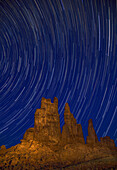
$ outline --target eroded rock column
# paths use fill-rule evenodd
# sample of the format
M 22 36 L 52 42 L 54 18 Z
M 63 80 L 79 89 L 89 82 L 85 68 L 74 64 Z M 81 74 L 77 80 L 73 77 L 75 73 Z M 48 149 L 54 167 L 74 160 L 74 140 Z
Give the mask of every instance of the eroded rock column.
M 88 134 L 86 142 L 88 144 L 94 144 L 98 142 L 98 139 L 95 131 L 93 125 L 92 119 L 90 119 L 88 123 L 89 123 L 88 126 Z

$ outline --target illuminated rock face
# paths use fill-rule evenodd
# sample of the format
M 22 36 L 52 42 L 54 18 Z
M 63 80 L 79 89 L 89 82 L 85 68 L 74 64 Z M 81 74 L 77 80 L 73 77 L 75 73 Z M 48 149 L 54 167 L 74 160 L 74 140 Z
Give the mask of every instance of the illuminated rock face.
M 28 141 L 29 140 L 34 140 L 34 128 L 31 128 L 27 129 L 24 135 L 23 139 Z
M 85 142 L 84 138 L 81 124 L 77 124 L 77 141 L 81 143 L 85 144 Z
M 103 146 L 111 147 L 115 147 L 115 145 L 114 140 L 110 139 L 110 137 L 108 136 L 104 136 L 106 137 L 101 137 L 100 139 L 102 147 Z
M 70 107 L 69 107 L 68 103 L 66 103 L 65 108 L 64 114 L 64 118 L 65 124 L 63 125 L 62 136 L 62 143 L 66 144 L 67 143 L 71 143 L 76 142 L 74 143 L 78 142 L 85 143 L 83 135 L 82 128 L 80 124 L 77 124 L 76 120 L 73 115 L 70 111 Z
M 6 149 L 5 145 L 2 145 L 1 148 L 1 150 L 6 150 Z
M 65 123 L 63 127 L 62 134 L 61 133 L 60 126 L 60 122 L 58 110 L 58 100 L 55 96 L 54 101 L 54 103 L 51 103 L 51 100 L 49 99 L 42 98 L 41 103 L 41 108 L 36 110 L 35 115 L 35 117 L 34 128 L 30 128 L 26 131 L 24 135 L 23 140 L 33 140 L 48 144 L 61 144 L 65 145 L 66 144 L 79 142 L 81 143 L 85 143 L 82 130 L 82 126 L 79 124 L 77 124 L 76 120 L 73 115 L 70 111 L 70 107 L 69 107 L 68 103 L 66 103 L 64 113 L 64 119 Z
M 94 129 L 92 119 L 89 120 L 88 129 L 88 134 L 86 142 L 88 144 L 93 144 L 98 143 L 98 139 Z
M 61 136 L 60 125 L 60 121 L 58 111 L 58 100 L 55 96 L 54 101 L 54 103 L 51 103 L 51 99 L 48 99 L 42 98 L 41 103 L 41 108 L 36 110 L 35 115 L 35 117 L 34 128 L 31 128 L 27 130 L 25 134 L 23 139 L 26 140 L 33 140 L 42 142 L 47 144 L 48 143 L 53 143 L 57 144 L 60 140 Z

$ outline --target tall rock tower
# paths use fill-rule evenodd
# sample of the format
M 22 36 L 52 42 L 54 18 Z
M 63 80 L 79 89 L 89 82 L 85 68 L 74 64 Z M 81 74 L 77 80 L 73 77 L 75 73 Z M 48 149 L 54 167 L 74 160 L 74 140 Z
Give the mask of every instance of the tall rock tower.
M 73 115 L 70 111 L 70 108 L 67 102 L 65 105 L 64 115 L 64 119 L 65 123 L 63 126 L 62 135 L 62 143 L 65 144 L 69 143 L 80 142 L 84 144 L 85 143 L 82 130 L 82 126 L 79 124 L 77 124 L 76 120 Z
M 88 123 L 89 123 L 88 126 L 88 134 L 86 142 L 88 144 L 94 144 L 98 142 L 98 139 L 95 131 L 93 125 L 92 119 L 90 119 Z
M 61 134 L 60 125 L 60 121 L 58 111 L 58 100 L 55 96 L 54 101 L 54 103 L 51 103 L 51 99 L 46 99 L 43 97 L 41 101 L 41 108 L 36 110 L 35 114 L 34 131 L 34 140 L 36 140 L 47 144 L 48 142 L 51 143 L 58 143 L 60 140 Z

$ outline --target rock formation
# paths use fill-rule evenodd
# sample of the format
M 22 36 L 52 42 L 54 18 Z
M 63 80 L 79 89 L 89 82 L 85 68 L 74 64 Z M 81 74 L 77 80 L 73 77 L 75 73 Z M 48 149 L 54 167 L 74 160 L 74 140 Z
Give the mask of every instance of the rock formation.
M 58 100 L 55 96 L 54 101 L 54 103 L 51 103 L 51 99 L 48 99 L 42 98 L 41 103 L 41 108 L 36 110 L 35 115 L 35 117 L 34 128 L 29 128 L 25 133 L 22 141 L 23 143 L 23 140 L 32 140 L 42 142 L 46 144 L 53 144 L 51 145 L 58 144 L 60 142 L 61 134 L 60 125 L 60 121 L 58 111 Z
M 1 150 L 6 150 L 6 149 L 5 145 L 2 145 L 1 148 Z
M 114 148 L 115 146 L 114 140 L 110 139 L 110 137 L 108 136 L 104 136 L 106 137 L 101 137 L 100 140 L 101 142 L 100 143 L 104 146 L 105 146 L 109 147 Z
M 117 149 L 115 146 L 114 141 L 109 137 L 104 137 L 99 139 L 101 140 L 99 143 L 96 133 L 94 129 L 92 119 L 89 120 L 88 129 L 88 135 L 86 141 L 86 145 L 84 138 L 81 124 L 77 124 L 76 120 L 70 110 L 68 103 L 65 104 L 64 117 L 65 125 L 64 123 L 62 130 L 62 134 L 60 128 L 60 122 L 58 110 L 58 100 L 55 96 L 53 104 L 50 99 L 42 98 L 41 103 L 41 108 L 36 110 L 35 114 L 34 127 L 30 128 L 26 131 L 20 144 L 18 144 L 6 150 L 5 144 L 1 146 L 0 155 L 0 169 L 42 169 L 82 169 L 84 170 L 89 168 L 94 169 L 98 169 L 117 168 Z
M 94 144 L 98 142 L 98 139 L 94 129 L 92 119 L 89 120 L 88 129 L 88 134 L 86 142 L 88 144 Z
M 79 142 L 84 143 L 85 143 L 83 135 L 82 128 L 80 124 L 77 124 L 76 120 L 73 115 L 70 111 L 70 107 L 69 107 L 68 103 L 66 103 L 65 108 L 64 114 L 64 118 L 65 124 L 63 125 L 62 136 L 62 141 L 64 144 L 73 143 Z

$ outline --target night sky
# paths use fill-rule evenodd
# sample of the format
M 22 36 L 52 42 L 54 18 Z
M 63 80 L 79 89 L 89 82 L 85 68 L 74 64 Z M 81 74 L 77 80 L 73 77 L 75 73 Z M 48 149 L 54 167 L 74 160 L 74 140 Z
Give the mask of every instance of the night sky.
M 77 120 L 82 126 L 85 139 L 88 133 L 88 121 L 91 117 L 98 137 L 110 136 L 115 142 L 117 147 L 117 16 L 117 1 L 113 0 L 28 0 L 0 0 L 0 146 L 4 145 L 8 148 L 19 143 L 27 129 L 34 126 L 34 114 L 37 108 L 40 108 L 41 100 L 42 97 L 53 99 L 56 96 L 59 102 L 59 109 L 61 128 L 64 123 L 64 107 L 66 102 L 68 102 L 72 113 Z

